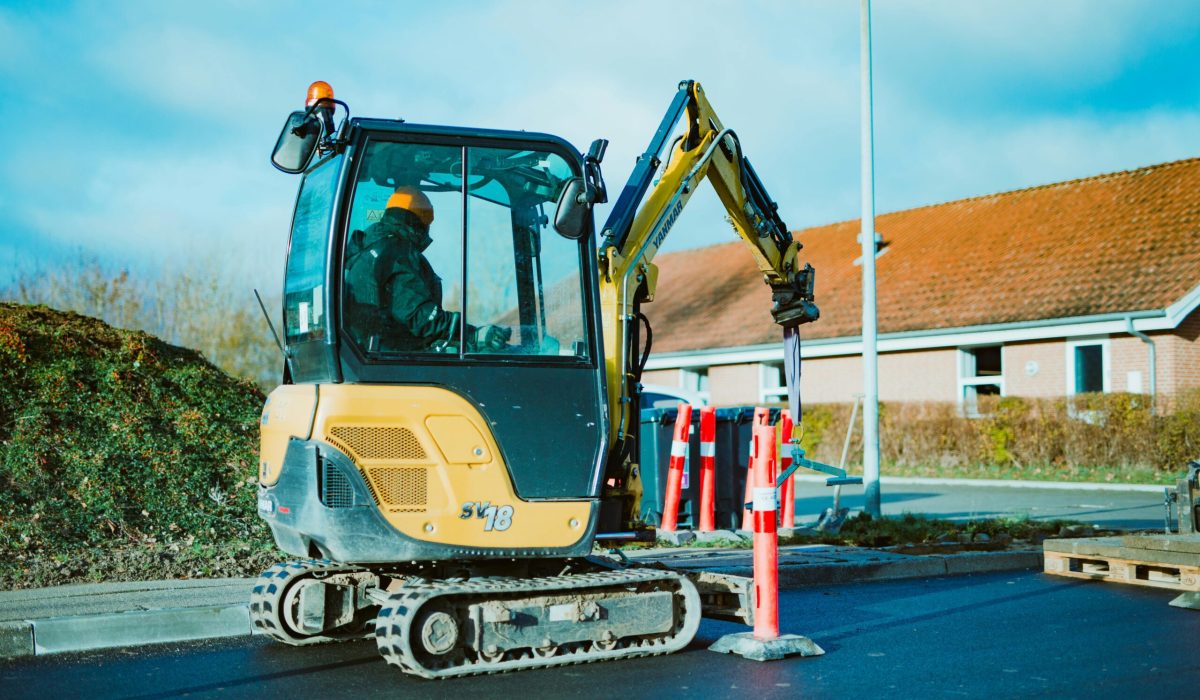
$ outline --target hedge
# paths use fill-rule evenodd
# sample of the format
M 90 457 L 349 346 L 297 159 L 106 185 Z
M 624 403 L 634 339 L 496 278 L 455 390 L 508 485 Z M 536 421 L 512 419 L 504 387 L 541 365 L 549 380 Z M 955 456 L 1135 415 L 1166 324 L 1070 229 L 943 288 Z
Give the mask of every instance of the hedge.
M 1200 390 L 1191 390 L 1159 402 L 1158 411 L 1152 411 L 1149 396 L 1123 393 L 1087 394 L 1055 399 L 1032 399 L 1016 397 L 980 397 L 979 417 L 966 417 L 956 403 L 928 402 L 883 402 L 880 407 L 881 465 L 893 473 L 928 476 L 1020 477 L 1051 480 L 1168 483 L 1185 470 L 1188 461 L 1200 458 Z M 817 461 L 838 464 L 852 408 L 850 404 L 816 404 L 805 406 L 802 422 L 802 445 Z M 851 441 L 850 460 L 852 467 L 861 467 L 862 438 L 859 424 Z

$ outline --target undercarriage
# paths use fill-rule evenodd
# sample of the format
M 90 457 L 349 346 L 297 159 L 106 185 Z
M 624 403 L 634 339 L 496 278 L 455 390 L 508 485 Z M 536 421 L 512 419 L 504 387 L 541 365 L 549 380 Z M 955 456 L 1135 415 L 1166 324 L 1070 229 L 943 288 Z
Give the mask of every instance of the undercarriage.
M 374 567 L 343 564 L 325 560 L 297 560 L 274 565 L 261 575 L 253 590 L 250 610 L 253 627 L 281 642 L 298 645 L 373 638 L 386 662 L 410 674 L 433 679 L 672 653 L 686 646 L 694 636 L 702 616 L 748 623 L 752 607 L 750 579 L 709 574 L 687 574 L 663 568 L 621 566 L 602 558 L 480 562 L 478 566 L 423 564 Z

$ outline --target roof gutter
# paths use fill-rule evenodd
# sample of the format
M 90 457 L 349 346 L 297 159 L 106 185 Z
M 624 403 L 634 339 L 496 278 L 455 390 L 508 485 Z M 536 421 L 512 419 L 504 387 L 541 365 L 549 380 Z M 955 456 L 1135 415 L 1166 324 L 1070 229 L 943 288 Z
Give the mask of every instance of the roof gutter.
M 1152 330 L 1174 329 L 1182 318 L 1174 318 L 1162 309 L 1129 312 L 940 329 L 928 329 L 878 334 L 879 352 L 893 352 L 1045 340 L 1064 337 L 1075 338 L 1128 332 L 1129 323 L 1135 322 L 1139 330 Z M 648 370 L 754 362 L 782 361 L 782 343 L 768 343 L 751 346 L 715 348 L 652 354 L 647 363 Z M 802 358 L 811 358 L 856 355 L 862 352 L 862 336 L 845 336 L 833 338 L 806 339 L 802 347 Z
M 1149 384 L 1150 404 L 1150 411 L 1153 416 L 1155 411 L 1156 399 L 1156 377 L 1157 373 L 1156 350 L 1156 345 L 1154 341 L 1151 337 L 1135 328 L 1133 318 L 1129 317 L 1127 319 L 1127 329 L 1130 334 L 1138 338 L 1148 345 Z
M 1144 331 L 1173 330 L 1200 306 L 1200 284 L 1165 309 L 1152 309 L 1052 319 L 1046 319 L 939 329 L 928 329 L 878 334 L 879 352 L 890 352 L 933 349 L 1108 335 L 1116 333 L 1131 333 L 1144 340 Z M 646 369 L 652 370 L 760 362 L 780 362 L 783 358 L 782 341 L 749 346 L 714 348 L 653 354 L 648 360 Z M 802 346 L 802 358 L 849 356 L 863 353 L 861 336 L 807 339 Z M 1152 387 L 1156 378 L 1152 373 Z

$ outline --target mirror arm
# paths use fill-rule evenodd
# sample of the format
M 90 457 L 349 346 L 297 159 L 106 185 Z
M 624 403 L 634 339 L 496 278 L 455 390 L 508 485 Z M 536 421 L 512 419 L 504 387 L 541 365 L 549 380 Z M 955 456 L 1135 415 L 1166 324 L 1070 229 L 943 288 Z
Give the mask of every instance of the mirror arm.
M 592 143 L 587 154 L 583 157 L 585 190 L 578 196 L 578 203 L 590 206 L 594 204 L 607 202 L 607 191 L 600 165 L 603 159 L 609 142 L 605 139 L 596 139 Z
M 350 114 L 349 106 L 343 101 L 328 97 L 319 99 L 307 109 L 305 115 L 306 121 L 319 107 L 328 106 L 330 110 L 319 115 L 325 134 L 318 145 L 318 149 L 323 152 L 345 145 L 348 138 L 346 127 Z M 337 105 L 341 105 L 345 113 L 340 125 L 335 130 L 332 117 Z

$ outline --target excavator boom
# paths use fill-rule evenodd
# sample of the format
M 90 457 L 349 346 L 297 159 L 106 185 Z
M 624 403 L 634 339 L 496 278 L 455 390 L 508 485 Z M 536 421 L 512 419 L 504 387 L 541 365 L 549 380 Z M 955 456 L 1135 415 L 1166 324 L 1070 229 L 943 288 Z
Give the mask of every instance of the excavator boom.
M 737 235 L 746 242 L 773 295 L 772 317 L 787 330 L 817 319 L 819 312 L 813 300 L 814 269 L 797 258 L 802 245 L 795 241 L 743 150 L 736 132 L 723 126 L 697 81 L 683 81 L 646 151 L 642 154 L 602 230 L 603 240 L 600 247 L 600 288 L 611 411 L 613 445 L 636 440 L 638 416 L 636 409 L 640 378 L 647 352 L 637 346 L 639 325 L 643 320 L 639 305 L 653 300 L 658 272 L 652 261 L 694 193 L 705 179 L 713 186 Z M 610 459 L 610 477 L 627 485 L 634 502 L 638 497 L 637 478 L 628 462 L 619 465 Z M 685 121 L 683 131 L 667 149 L 667 142 L 681 118 Z M 661 159 L 664 149 L 668 151 L 665 165 Z M 626 453 L 618 448 L 613 455 Z

